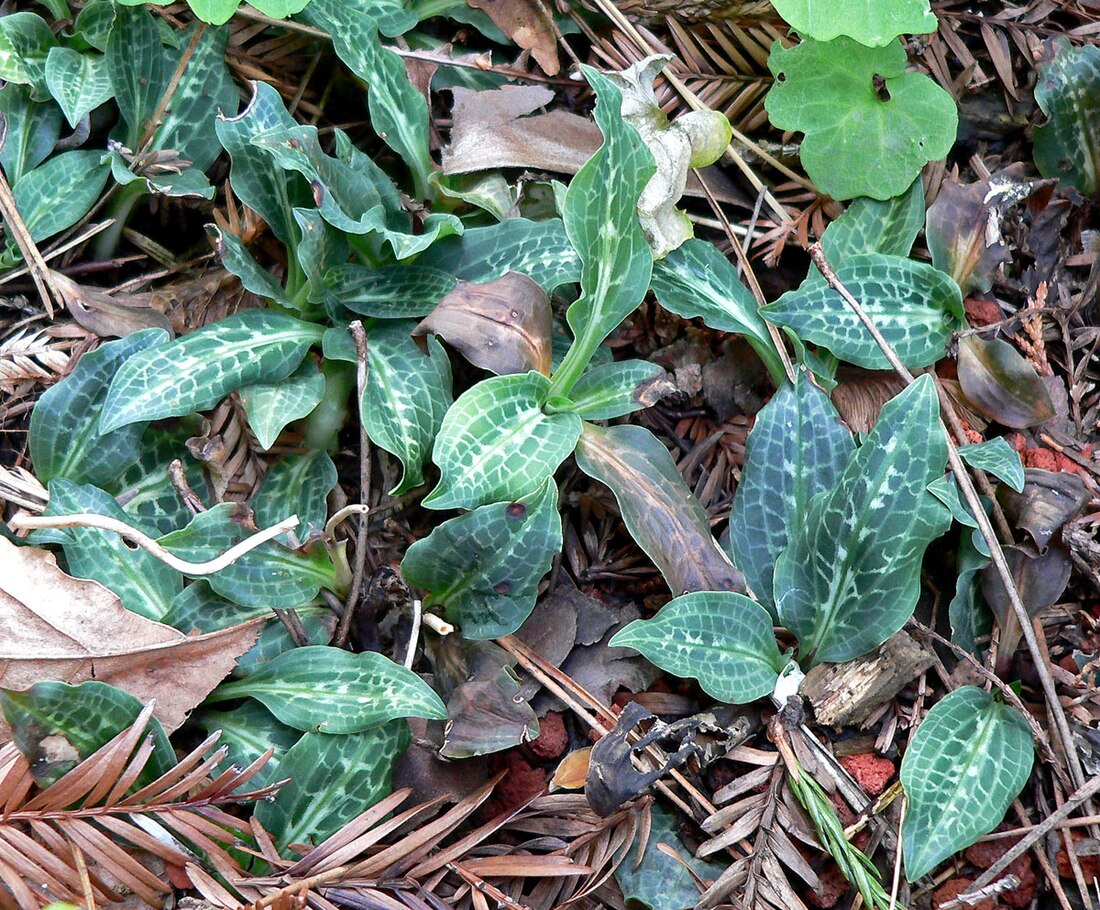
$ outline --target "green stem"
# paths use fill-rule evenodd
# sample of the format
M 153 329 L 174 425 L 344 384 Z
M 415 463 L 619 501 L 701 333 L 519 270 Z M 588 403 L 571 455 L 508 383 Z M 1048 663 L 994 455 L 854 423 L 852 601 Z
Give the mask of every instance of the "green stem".
M 124 187 L 121 187 L 118 195 L 111 207 L 108 217 L 113 220 L 113 224 L 98 235 L 95 241 L 93 253 L 96 260 L 108 260 L 115 257 L 129 218 L 137 201 L 146 193 L 144 181 L 136 181 Z
M 548 397 L 560 396 L 566 398 L 582 375 L 603 338 L 587 331 L 575 339 L 562 362 L 552 376 Z

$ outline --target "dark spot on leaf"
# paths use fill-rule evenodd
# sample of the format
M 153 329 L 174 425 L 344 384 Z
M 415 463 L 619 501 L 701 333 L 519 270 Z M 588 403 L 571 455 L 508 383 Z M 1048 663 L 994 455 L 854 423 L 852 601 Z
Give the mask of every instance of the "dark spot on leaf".
M 508 595 L 512 589 L 512 583 L 508 581 L 502 581 L 493 586 L 494 592 L 501 595 Z
M 886 86 L 886 81 L 884 77 L 875 73 L 872 77 L 872 84 L 875 92 L 880 101 L 886 102 L 890 100 L 890 93 Z
M 507 506 L 506 511 L 506 518 L 513 520 L 521 519 L 525 514 L 527 510 L 527 506 L 522 503 L 514 502 Z
M 777 82 L 782 83 L 786 82 L 787 78 L 785 72 L 781 72 L 777 74 L 776 79 Z
M 1058 170 L 1063 173 L 1068 173 L 1072 170 L 1073 166 L 1072 162 L 1066 158 L 1060 158 L 1057 164 Z
M 325 194 L 325 187 L 318 181 L 311 182 L 311 187 L 316 207 L 321 207 L 323 203 Z
M 295 139 L 292 138 L 288 140 L 288 146 L 293 149 L 297 149 L 300 147 L 300 143 Z

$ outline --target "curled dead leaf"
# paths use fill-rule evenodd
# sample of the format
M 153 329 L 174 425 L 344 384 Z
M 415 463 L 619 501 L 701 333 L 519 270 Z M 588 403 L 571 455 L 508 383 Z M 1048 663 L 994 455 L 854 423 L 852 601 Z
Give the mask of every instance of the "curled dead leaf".
M 96 582 L 72 578 L 60 570 L 52 553 L 32 547 L 20 547 L 0 537 L 0 688 L 23 690 L 43 680 L 57 680 L 75 685 L 92 679 L 121 688 L 146 703 L 156 698 L 156 715 L 168 733 L 179 727 L 189 714 L 233 669 L 238 658 L 252 647 L 266 619 L 259 619 L 207 635 L 189 636 L 126 610 L 114 593 Z M 0 742 L 8 738 L 8 728 L 0 722 Z
M 99 289 L 81 285 L 58 272 L 51 271 L 52 280 L 63 298 L 66 305 L 79 325 L 101 337 L 123 337 L 145 328 L 158 327 L 174 334 L 171 322 L 166 315 L 150 305 L 151 295 L 112 296 Z
M 564 757 L 553 774 L 549 783 L 549 789 L 550 793 L 560 790 L 575 790 L 584 787 L 586 776 L 588 772 L 592 748 L 591 746 L 575 750 Z
M 460 281 L 417 326 L 414 336 L 433 334 L 443 338 L 475 365 L 499 375 L 535 370 L 549 377 L 552 357 L 552 309 L 546 293 L 534 280 L 519 272 L 509 272 L 499 279 L 482 284 Z
M 539 0 L 467 0 L 470 7 L 483 10 L 502 31 L 524 50 L 530 50 L 535 60 L 547 75 L 555 75 L 561 70 L 557 49 L 557 38 L 551 14 Z

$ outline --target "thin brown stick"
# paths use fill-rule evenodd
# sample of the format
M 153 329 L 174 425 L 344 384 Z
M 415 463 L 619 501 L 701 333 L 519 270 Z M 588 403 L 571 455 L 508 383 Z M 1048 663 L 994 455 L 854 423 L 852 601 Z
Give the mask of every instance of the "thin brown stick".
M 357 607 L 365 572 L 368 541 L 368 518 L 365 512 L 359 516 L 352 581 L 333 643 L 336 647 L 345 648 L 349 639 L 351 622 Z M 368 365 L 367 338 L 361 321 L 357 319 L 348 325 L 356 348 L 357 402 L 363 402 L 365 395 Z M 370 442 L 361 418 L 359 424 L 360 450 L 360 502 L 369 509 L 371 476 L 370 465 Z
M 0 214 L 7 230 L 22 253 L 28 270 L 50 319 L 54 319 L 54 303 L 60 308 L 63 297 L 53 283 L 48 266 L 37 247 L 19 212 L 10 186 L 4 174 L 0 172 Z
M 993 564 L 1004 586 L 1027 643 L 1060 739 L 1074 785 L 1079 789 L 1084 785 L 1085 776 L 1075 749 L 1066 716 L 1062 708 L 1049 667 L 1042 659 L 1042 653 L 1029 617 L 1017 589 L 1000 542 L 950 434 L 941 419 L 940 428 L 947 445 L 948 459 L 969 508 L 990 548 Z M 895 372 L 909 384 L 915 379 L 858 301 L 839 280 L 830 265 L 819 242 L 809 247 L 812 258 L 826 280 L 858 317 L 883 352 Z M 931 373 L 944 412 L 954 413 L 953 407 L 935 376 Z
M 212 559 L 204 562 L 190 562 L 179 558 L 142 532 L 119 520 L 106 516 L 88 513 L 78 513 L 61 516 L 34 516 L 20 513 L 8 522 L 14 530 L 73 528 L 95 528 L 113 532 L 136 544 L 173 569 L 189 576 L 202 576 L 211 575 L 226 568 L 242 556 L 283 533 L 297 527 L 299 520 L 297 516 L 292 516 L 268 528 L 259 531 Z

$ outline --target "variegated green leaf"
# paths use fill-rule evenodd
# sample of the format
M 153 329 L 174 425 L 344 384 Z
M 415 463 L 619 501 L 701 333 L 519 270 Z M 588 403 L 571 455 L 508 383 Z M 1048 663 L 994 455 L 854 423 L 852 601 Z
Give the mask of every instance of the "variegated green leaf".
M 306 280 L 305 288 L 298 291 L 296 303 L 303 291 L 312 308 L 302 305 L 298 308 L 310 316 L 322 316 L 325 310 L 320 305 L 330 296 L 324 277 L 330 269 L 344 265 L 350 256 L 351 248 L 348 236 L 327 222 L 316 209 L 296 208 L 293 213 L 301 235 L 301 240 L 294 251 Z
M 228 393 L 251 384 L 278 381 L 287 377 L 298 367 L 310 346 L 322 339 L 324 328 L 280 313 L 262 310 L 246 310 L 169 343 L 133 356 L 122 365 L 110 387 L 100 423 L 100 433 L 106 433 L 134 422 L 182 415 L 212 407 Z
M 86 42 L 88 46 L 105 52 L 110 31 L 115 17 L 115 5 L 113 0 L 88 0 L 77 15 L 73 28 L 74 34 L 80 41 Z
M 488 504 L 438 525 L 431 534 L 410 546 L 402 562 L 402 572 L 408 582 L 431 593 L 427 602 L 443 605 L 466 639 L 488 639 L 512 633 L 524 622 L 534 608 L 538 586 L 562 546 L 562 527 L 557 505 L 557 487 L 550 479 L 538 491 L 518 501 Z
M 520 218 L 511 218 L 498 224 L 466 230 L 462 236 L 445 238 L 436 243 L 417 260 L 417 266 L 428 266 L 465 281 L 484 283 L 495 280 L 512 271 L 527 275 L 549 293 L 561 285 L 579 281 L 581 272 L 580 260 L 567 235 L 563 223 L 557 219 L 538 222 Z
M 262 449 L 270 449 L 284 428 L 292 422 L 307 416 L 317 405 L 323 396 L 325 384 L 324 378 L 313 360 L 306 359 L 296 371 L 280 382 L 255 384 L 241 388 L 238 394 L 249 423 Z
M 227 747 L 226 762 L 240 768 L 246 768 L 269 749 L 275 750 L 270 759 L 245 786 L 250 790 L 266 786 L 283 779 L 278 773 L 279 763 L 294 744 L 302 737 L 302 733 L 281 723 L 257 702 L 251 700 L 228 712 L 203 711 L 196 713 L 195 722 L 209 736 L 220 730 L 219 746 Z
M 957 577 L 954 595 L 950 601 L 948 614 L 951 628 L 951 641 L 972 655 L 979 656 L 978 639 L 991 633 L 994 617 L 982 598 L 980 573 L 989 563 L 989 555 L 981 553 L 973 541 L 981 536 L 963 534 L 960 539 L 956 562 Z
M 924 227 L 925 213 L 923 182 L 919 179 L 914 181 L 907 191 L 883 201 L 862 197 L 855 199 L 840 217 L 829 224 L 821 238 L 821 245 L 831 265 L 835 267 L 858 255 L 872 253 L 908 257 L 918 232 Z M 825 280 L 813 269 L 810 275 L 820 280 Z
M 991 473 L 1018 493 L 1023 493 L 1025 479 L 1023 465 L 1019 454 L 1007 441 L 1003 436 L 981 443 L 959 447 L 959 455 L 969 466 Z
M 651 285 L 658 302 L 666 309 L 684 318 L 701 318 L 704 323 L 714 329 L 743 335 L 765 364 L 776 383 L 781 383 L 785 375 L 784 368 L 766 325 L 751 294 L 740 280 L 732 264 L 709 242 L 693 239 L 686 242 L 666 257 L 654 263 Z
M 1040 173 L 1047 177 L 1056 177 L 1086 194 L 1095 193 L 1100 186 L 1100 155 L 1097 119 L 1100 114 L 1098 95 L 1100 88 L 1100 49 L 1089 45 L 1077 48 L 1063 35 L 1052 41 L 1046 50 L 1038 70 L 1039 77 L 1033 94 L 1048 122 L 1034 128 L 1034 158 Z
M 426 316 L 455 285 L 456 277 L 445 271 L 424 265 L 422 256 L 414 266 L 394 265 L 372 268 L 356 264 L 347 264 L 330 269 L 325 276 L 325 287 L 330 300 L 355 313 L 374 318 L 408 319 Z
M 333 834 L 390 793 L 393 764 L 408 746 L 410 739 L 409 727 L 405 720 L 399 719 L 365 732 L 341 736 L 307 733 L 288 751 L 279 763 L 279 776 L 291 779 L 280 790 L 274 801 L 257 803 L 256 818 L 272 836 L 278 849 L 284 850 L 291 844 L 315 844 Z
M 251 143 L 253 138 L 276 127 L 292 128 L 296 123 L 287 111 L 280 95 L 274 87 L 264 82 L 252 82 L 252 99 L 236 117 L 219 116 L 214 124 L 219 143 L 229 152 L 231 160 L 230 182 L 234 193 L 243 203 L 261 216 L 283 244 L 292 249 L 298 244 L 299 235 L 293 216 L 294 207 L 311 204 L 312 198 L 305 180 L 298 174 L 273 167 L 268 152 Z
M 293 533 L 302 541 L 323 531 L 328 515 L 327 498 L 338 482 L 337 469 L 326 452 L 312 451 L 306 454 L 285 456 L 266 472 L 260 488 L 253 496 L 250 502 L 258 527 L 268 527 L 292 514 L 298 516 L 300 523 Z
M 49 97 L 45 76 L 45 67 L 49 51 L 59 43 L 43 18 L 32 12 L 9 12 L 0 18 L 0 81 L 30 86 L 35 100 L 45 102 Z
M 334 591 L 339 587 L 337 571 L 324 547 L 317 544 L 306 551 L 295 551 L 270 541 L 240 556 L 228 567 L 206 577 L 213 589 L 224 597 L 246 606 L 262 606 L 270 608 L 293 608 L 314 599 L 322 587 Z M 248 509 L 236 503 L 221 503 L 206 511 L 197 514 L 186 527 L 160 538 L 159 543 L 179 558 L 192 562 L 203 562 L 217 557 L 255 531 Z
M 12 189 L 17 208 L 32 239 L 36 242 L 46 239 L 78 222 L 97 200 L 106 182 L 110 170 L 108 165 L 100 163 L 101 153 L 93 150 L 71 150 L 58 154 L 22 176 Z
M 259 618 L 269 619 L 253 646 L 238 659 L 232 675 L 237 678 L 247 677 L 275 657 L 296 647 L 296 642 L 282 622 L 265 606 L 241 606 L 216 594 L 206 581 L 198 580 L 187 587 L 174 601 L 162 621 L 187 634 L 197 629 L 202 633 L 214 632 Z M 306 644 L 325 645 L 330 641 L 336 625 L 336 615 L 326 606 L 305 605 L 296 607 L 295 611 L 306 634 Z
M 552 395 L 568 395 L 601 342 L 638 306 L 648 289 L 654 259 L 636 213 L 638 197 L 655 170 L 654 158 L 635 128 L 622 119 L 620 90 L 611 80 L 590 67 L 582 66 L 582 71 L 598 97 L 594 116 L 605 139 L 602 146 L 571 180 L 565 199 L 564 220 L 566 232 L 581 261 L 581 297 L 567 310 L 567 319 L 575 340 L 562 365 L 553 373 Z
M 132 522 L 151 529 L 157 537 L 186 526 L 192 516 L 173 485 L 169 473 L 169 464 L 178 458 L 183 464 L 185 475 L 190 486 L 202 495 L 206 484 L 201 464 L 192 457 L 185 444 L 188 432 L 168 432 L 155 428 L 147 428 L 141 439 L 137 462 L 115 478 L 109 487 Z
M 31 100 L 31 90 L 25 86 L 9 83 L 0 88 L 0 112 L 6 128 L 3 141 L 0 145 L 0 164 L 10 185 L 15 185 L 23 175 L 46 159 L 57 143 L 62 122 L 62 114 L 58 107 L 51 103 L 39 103 Z
M 52 737 L 63 755 L 63 742 L 71 746 L 79 761 L 87 758 L 133 724 L 144 707 L 136 697 L 116 687 L 96 681 L 88 681 L 76 686 L 54 681 L 39 682 L 24 692 L 0 690 L 0 703 L 14 742 L 30 763 L 40 786 L 47 787 L 75 765 L 77 761 L 43 762 L 43 740 Z M 171 770 L 176 764 L 174 751 L 160 722 L 155 717 L 150 719 L 145 735 L 151 739 L 152 751 L 148 761 L 135 783 L 143 786 Z
M 279 282 L 256 261 L 248 251 L 243 242 L 237 236 L 212 224 L 205 227 L 224 268 L 238 278 L 245 289 L 257 295 L 289 308 L 293 306 Z
M 76 366 L 66 378 L 43 393 L 32 412 L 28 440 L 36 477 L 45 484 L 58 477 L 110 488 L 121 473 L 138 460 L 144 423 L 136 423 L 97 437 L 98 424 L 109 385 L 122 363 L 135 353 L 168 342 L 168 333 L 161 329 L 146 329 L 106 344 L 80 358 Z
M 416 674 L 375 652 L 352 653 L 339 648 L 323 646 L 305 646 L 278 656 L 247 679 L 223 684 L 208 699 L 215 702 L 244 697 L 257 698 L 281 721 L 304 732 L 316 731 L 328 734 L 358 733 L 398 718 L 421 717 L 431 719 L 444 719 L 447 711 L 441 700 Z
M 114 95 L 104 56 L 93 52 L 81 53 L 70 48 L 52 47 L 48 55 L 45 68 L 46 85 L 64 113 L 70 125 L 75 128 L 84 116 L 110 99 Z
M 963 311 L 960 290 L 950 277 L 928 265 L 896 256 L 874 253 L 855 256 L 835 267 L 837 279 L 853 294 L 907 367 L 927 366 L 944 356 L 953 330 L 963 326 Z M 837 292 L 823 282 L 808 282 L 760 310 L 768 321 L 791 330 L 804 341 L 824 346 L 839 358 L 869 369 L 890 369 L 890 364 L 862 322 Z
M 770 615 L 759 604 L 742 595 L 730 592 L 695 592 L 678 597 L 667 604 L 650 620 L 636 620 L 614 635 L 609 645 L 633 648 L 659 667 L 677 676 L 697 678 L 703 690 L 720 701 L 741 705 L 771 694 L 787 661 L 779 652 Z
M 163 46 L 160 32 L 153 17 L 144 7 L 132 8 L 116 6 L 114 20 L 108 40 L 106 54 L 115 97 L 126 130 L 119 138 L 129 147 L 136 150 L 172 76 L 171 61 Z
M 360 415 L 370 440 L 400 459 L 404 469 L 403 478 L 389 495 L 398 495 L 424 483 L 423 468 L 445 415 L 453 400 L 450 362 L 441 344 L 433 337 L 427 337 L 427 353 L 423 353 L 410 336 L 415 324 L 408 321 L 372 328 L 368 342 L 368 369 L 365 393 L 360 403 Z
M 902 828 L 905 868 L 908 879 L 914 883 L 956 852 L 967 847 L 1001 823 L 1007 809 L 1028 780 L 1035 756 L 1027 723 L 1014 709 L 974 686 L 966 686 L 947 695 L 931 709 L 917 731 L 903 759 L 900 776 L 907 798 L 907 810 Z
M 712 535 L 708 513 L 687 486 L 667 448 L 649 431 L 640 426 L 624 425 L 602 428 L 586 422 L 575 453 L 578 466 L 588 475 L 607 485 L 615 496 L 624 523 L 635 541 L 660 570 L 673 593 L 742 588 L 743 581 Z
M 939 405 L 931 378 L 923 375 L 884 406 L 870 435 L 849 461 L 839 482 L 829 491 L 816 495 L 777 562 L 774 579 L 774 593 L 780 619 L 799 639 L 801 664 L 807 668 L 821 662 L 844 662 L 867 652 L 897 632 L 911 615 L 918 599 L 921 561 L 927 545 L 947 530 L 950 516 L 925 488 L 946 469 L 946 443 L 939 421 Z
M 182 588 L 182 577 L 144 549 L 130 549 L 117 533 L 87 527 L 33 531 L 29 539 L 36 543 L 59 543 L 64 550 L 67 569 L 72 576 L 97 581 L 114 592 L 128 610 L 149 619 L 160 620 Z M 133 519 L 124 512 L 110 495 L 97 487 L 77 484 L 59 477 L 48 484 L 50 499 L 45 515 L 54 516 L 87 513 L 102 515 L 133 524 Z
M 429 196 L 429 178 L 433 168 L 429 152 L 428 134 L 429 112 L 425 98 L 411 83 L 401 57 L 380 44 L 371 0 L 312 0 L 299 18 L 328 32 L 332 37 L 337 56 L 368 86 L 367 101 L 372 125 L 376 133 L 401 156 L 412 172 L 417 198 L 424 199 Z
M 776 618 L 773 588 L 774 564 L 810 511 L 810 501 L 816 494 L 833 490 L 855 448 L 852 438 L 826 393 L 817 386 L 804 369 L 799 369 L 794 386 L 786 381 L 757 416 L 746 445 L 745 464 L 731 510 L 729 541 L 733 560 L 744 575 L 751 590 L 770 613 Z
M 597 421 L 613 419 L 653 405 L 674 388 L 665 371 L 655 364 L 640 360 L 629 360 L 592 366 L 582 376 L 569 394 L 581 419 Z
M 421 503 L 431 509 L 473 508 L 486 503 L 516 500 L 537 490 L 572 451 L 581 433 L 581 420 L 574 412 L 545 413 L 544 406 L 549 394 L 550 380 L 534 372 L 490 377 L 465 392 L 448 411 L 438 433 L 432 457 L 441 470 L 441 482 Z

